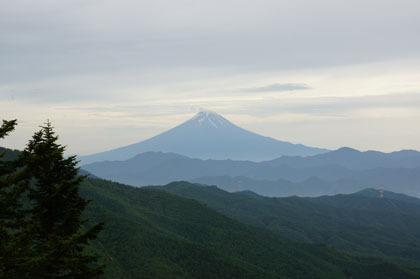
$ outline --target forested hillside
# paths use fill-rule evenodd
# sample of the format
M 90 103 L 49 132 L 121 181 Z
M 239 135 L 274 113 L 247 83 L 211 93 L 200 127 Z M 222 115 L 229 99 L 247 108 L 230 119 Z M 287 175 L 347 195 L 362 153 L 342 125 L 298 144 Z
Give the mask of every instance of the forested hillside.
M 100 220 L 105 222 L 105 229 L 94 243 L 94 247 L 102 252 L 104 256 L 103 260 L 107 263 L 106 278 L 254 278 L 419 278 L 401 268 L 378 259 L 357 257 L 346 255 L 320 244 L 306 244 L 293 242 L 268 231 L 243 224 L 227 217 L 196 201 L 174 196 L 158 189 L 146 188 L 136 188 L 98 179 L 88 179 L 83 184 L 82 195 L 93 200 L 86 214 L 94 222 Z
M 383 200 L 379 198 L 379 191 L 371 189 L 348 195 L 324 196 L 316 198 L 301 198 L 297 197 L 279 198 L 270 198 L 257 195 L 251 192 L 230 193 L 219 189 L 215 186 L 201 186 L 185 182 L 175 182 L 161 188 L 168 192 L 200 201 L 224 214 L 243 222 L 268 229 L 284 237 L 304 242 L 323 243 L 344 251 L 368 255 L 385 257 L 410 267 L 416 270 L 420 270 L 420 200 L 415 198 L 390 192 L 385 192 Z

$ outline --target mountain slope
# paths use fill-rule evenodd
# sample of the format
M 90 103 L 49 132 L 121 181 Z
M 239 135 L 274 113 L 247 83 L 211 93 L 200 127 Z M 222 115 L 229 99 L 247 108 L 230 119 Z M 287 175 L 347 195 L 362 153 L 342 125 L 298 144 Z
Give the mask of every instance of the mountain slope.
M 9 149 L 8 148 L 0 147 L 0 154 L 4 153 L 4 156 L 0 158 L 0 161 L 6 161 L 16 159 L 20 152 L 21 151 Z
M 259 161 L 272 159 L 284 155 L 302 155 L 304 156 L 317 154 L 328 151 L 323 149 L 309 147 L 299 144 L 294 144 L 287 142 L 279 141 L 272 138 L 261 136 L 257 134 L 238 127 L 223 117 L 213 112 L 202 111 L 189 120 L 176 127 L 169 130 L 147 140 L 127 146 L 96 154 L 80 157 L 82 165 L 94 162 L 114 160 L 125 160 L 144 152 L 152 151 L 171 152 L 180 154 L 194 158 L 211 159 L 235 159 Z
M 170 193 L 200 201 L 224 214 L 243 222 L 265 228 L 291 239 L 306 242 L 320 242 L 348 252 L 386 257 L 420 271 L 420 206 L 420 200 L 410 197 L 390 192 L 384 192 L 385 199 L 379 199 L 379 191 L 371 189 L 348 195 L 325 196 L 317 198 L 300 198 L 296 197 L 282 198 L 269 198 L 260 196 L 247 192 L 229 193 L 212 186 L 199 186 L 185 182 L 179 182 L 166 185 L 162 189 Z
M 307 244 L 291 242 L 265 230 L 252 227 L 231 219 L 200 203 L 192 200 L 174 196 L 157 189 L 132 187 L 96 179 L 88 179 L 83 184 L 82 195 L 93 200 L 86 213 L 92 222 L 105 221 L 105 229 L 101 234 L 99 240 L 93 243 L 93 248 L 104 253 L 103 261 L 108 264 L 105 278 L 287 278 L 420 278 L 401 268 L 377 259 L 348 256 L 322 245 Z

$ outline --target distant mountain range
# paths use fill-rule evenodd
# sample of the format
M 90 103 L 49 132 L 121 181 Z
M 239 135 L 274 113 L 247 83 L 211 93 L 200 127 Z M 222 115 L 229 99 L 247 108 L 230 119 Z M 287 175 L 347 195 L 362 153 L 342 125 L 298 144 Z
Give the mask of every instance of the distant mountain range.
M 327 166 L 323 170 L 328 175 L 323 175 L 321 172 L 316 176 L 310 176 L 312 169 L 308 174 L 306 169 L 300 169 L 305 180 L 297 182 L 292 182 L 288 180 L 280 178 L 275 180 L 259 179 L 254 179 L 244 176 L 204 176 L 189 180 L 196 183 L 211 185 L 216 185 L 225 190 L 233 192 L 237 191 L 250 190 L 265 196 L 283 197 L 295 195 L 305 197 L 314 197 L 322 195 L 349 194 L 370 187 L 376 188 L 383 187 L 388 190 L 414 196 L 420 197 L 420 168 L 378 168 L 366 170 L 350 172 L 347 176 L 332 180 L 325 178 L 329 175 Z M 334 167 L 329 170 L 333 173 Z
M 217 113 L 206 111 L 202 111 L 189 120 L 169 130 L 147 140 L 143 141 L 127 146 L 104 152 L 86 156 L 80 156 L 81 165 L 99 161 L 120 160 L 126 160 L 138 154 L 150 151 L 169 152 L 180 154 L 193 158 L 208 159 L 227 159 L 261 161 L 273 159 L 285 155 L 294 155 L 305 156 L 323 153 L 329 150 L 309 147 L 301 144 L 294 144 L 259 135 L 241 128 L 235 125 Z
M 138 155 L 128 160 L 120 161 L 96 162 L 82 167 L 96 176 L 136 186 L 159 185 L 181 180 L 210 185 L 216 185 L 226 190 L 231 191 L 251 190 L 259 194 L 269 196 L 288 196 L 292 195 L 307 196 L 316 196 L 328 194 L 351 193 L 369 187 L 378 188 L 381 184 L 385 189 L 420 197 L 420 152 L 410 150 L 390 153 L 372 152 L 374 151 L 362 152 L 347 147 L 323 154 L 305 157 L 293 156 L 286 156 L 270 161 L 259 162 L 226 160 L 207 160 L 193 159 L 173 153 L 149 152 Z
M 306 168 L 323 166 L 328 165 L 338 165 L 353 170 L 364 170 L 374 168 L 407 168 L 420 167 L 420 152 L 413 150 L 404 150 L 395 152 L 387 153 L 372 151 L 361 152 L 355 149 L 344 147 L 335 151 L 308 157 L 294 156 L 283 156 L 266 163 L 266 165 L 273 166 L 277 166 L 286 165 L 297 168 Z

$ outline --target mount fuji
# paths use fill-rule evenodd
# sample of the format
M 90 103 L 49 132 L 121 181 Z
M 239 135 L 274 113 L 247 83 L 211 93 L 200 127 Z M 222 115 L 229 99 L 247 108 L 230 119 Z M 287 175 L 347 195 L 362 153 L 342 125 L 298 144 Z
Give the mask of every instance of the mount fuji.
M 147 140 L 123 147 L 100 153 L 78 157 L 81 161 L 81 165 L 101 161 L 124 160 L 131 158 L 138 154 L 150 151 L 170 152 L 179 154 L 194 158 L 205 159 L 222 159 L 243 160 L 260 161 L 273 159 L 284 155 L 295 156 L 309 156 L 326 152 L 329 150 L 309 147 L 301 144 L 294 144 L 259 135 L 241 128 L 235 125 L 217 113 L 209 111 L 201 111 L 189 120 L 171 129 L 153 137 Z

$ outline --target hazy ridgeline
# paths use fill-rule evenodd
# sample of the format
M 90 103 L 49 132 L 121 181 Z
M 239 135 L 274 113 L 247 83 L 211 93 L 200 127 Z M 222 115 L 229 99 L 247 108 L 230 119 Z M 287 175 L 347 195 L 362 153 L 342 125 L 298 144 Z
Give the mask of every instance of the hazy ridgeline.
M 230 191 L 250 190 L 265 196 L 289 196 L 293 195 L 308 196 L 330 195 L 340 193 L 351 193 L 367 188 L 377 188 L 382 187 L 387 190 L 420 197 L 420 153 L 416 151 L 403 151 L 390 153 L 372 152 L 361 152 L 348 148 L 341 149 L 314 156 L 301 157 L 297 156 L 284 156 L 274 160 L 261 162 L 222 160 L 207 160 L 193 159 L 180 155 L 171 153 L 151 152 L 140 154 L 128 160 L 98 162 L 82 166 L 82 168 L 100 177 L 136 186 L 155 185 L 167 184 L 173 181 L 188 181 L 210 185 L 216 185 L 221 188 Z

